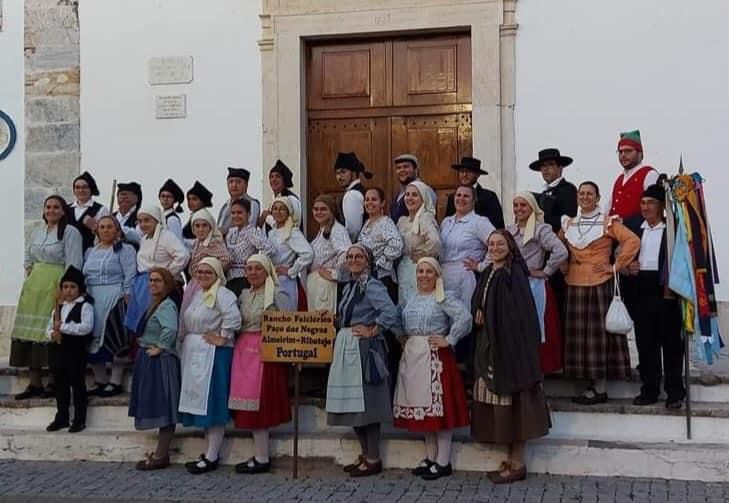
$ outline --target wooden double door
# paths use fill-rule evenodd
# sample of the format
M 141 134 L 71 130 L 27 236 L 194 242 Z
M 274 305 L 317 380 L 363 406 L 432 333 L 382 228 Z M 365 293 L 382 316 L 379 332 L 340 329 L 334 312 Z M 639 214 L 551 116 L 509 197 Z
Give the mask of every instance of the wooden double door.
M 309 204 L 317 194 L 342 192 L 335 181 L 333 165 L 338 152 L 354 152 L 374 176 L 364 185 L 382 187 L 390 199 L 398 192 L 399 186 L 393 167 L 392 159 L 399 154 L 414 153 L 420 161 L 420 176 L 438 193 L 438 215 L 440 220 L 445 210 L 447 194 L 457 185 L 457 173 L 449 167 L 472 151 L 471 108 L 471 47 L 469 34 L 455 34 L 412 38 L 402 38 L 344 42 L 312 43 L 307 48 L 307 180 Z M 315 228 L 309 218 L 309 233 Z

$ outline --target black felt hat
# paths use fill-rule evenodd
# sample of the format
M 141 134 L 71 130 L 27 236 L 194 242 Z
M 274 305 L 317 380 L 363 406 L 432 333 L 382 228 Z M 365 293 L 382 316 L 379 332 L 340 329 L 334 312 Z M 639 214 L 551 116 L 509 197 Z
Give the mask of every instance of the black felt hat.
M 171 179 L 167 179 L 164 183 L 160 189 L 158 193 L 158 198 L 162 192 L 168 192 L 173 195 L 174 201 L 177 205 L 175 211 L 179 213 L 183 211 L 181 205 L 184 200 L 184 194 L 182 189 Z
M 197 197 L 202 201 L 203 207 L 212 207 L 212 199 L 213 195 L 206 187 L 196 180 L 192 188 L 188 190 L 187 195 L 193 195 Z
M 569 157 L 561 155 L 559 150 L 555 148 L 547 148 L 539 151 L 537 160 L 529 164 L 529 168 L 534 171 L 540 171 L 542 163 L 552 160 L 556 161 L 560 167 L 564 167 L 569 166 L 573 161 L 573 159 Z
M 84 171 L 81 175 L 77 176 L 73 181 L 73 185 L 75 185 L 76 181 L 80 180 L 84 180 L 87 184 L 91 192 L 92 196 L 98 196 L 99 192 L 97 184 L 94 178 L 88 171 Z
M 82 271 L 71 264 L 67 269 L 63 275 L 60 280 L 59 285 L 61 285 L 65 282 L 71 282 L 77 284 L 79 288 L 80 293 L 86 293 L 86 288 L 85 279 Z
M 666 193 L 664 188 L 659 184 L 652 184 L 647 187 L 642 194 L 642 198 L 650 198 L 655 199 L 661 202 L 665 202 Z
M 121 183 L 117 184 L 117 192 L 124 191 L 132 192 L 136 195 L 138 199 L 137 206 L 140 207 L 142 200 L 142 189 L 140 184 L 136 182 L 129 182 L 125 183 Z
M 286 187 L 289 188 L 293 187 L 293 174 L 286 164 L 279 159 L 278 159 L 274 165 L 270 170 L 270 173 L 279 173 L 283 177 L 284 181 Z
M 354 152 L 339 152 L 335 161 L 334 170 L 344 169 L 352 171 L 356 173 L 363 173 L 366 178 L 372 178 L 372 173 L 367 171 L 363 163 L 359 160 Z
M 484 175 L 488 174 L 485 170 L 481 169 L 481 160 L 471 157 L 462 157 L 460 163 L 452 165 L 451 168 L 458 170 L 465 170 Z
M 227 179 L 234 178 L 239 178 L 244 180 L 248 182 L 250 178 L 250 173 L 248 170 L 241 168 L 227 167 L 228 172 Z

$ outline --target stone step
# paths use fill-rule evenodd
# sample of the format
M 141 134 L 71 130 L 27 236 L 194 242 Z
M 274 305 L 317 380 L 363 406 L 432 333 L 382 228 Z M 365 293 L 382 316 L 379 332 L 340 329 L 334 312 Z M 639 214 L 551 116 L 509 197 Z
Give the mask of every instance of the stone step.
M 573 403 L 568 399 L 550 398 L 549 402 L 553 425 L 548 437 L 558 439 L 633 442 L 683 442 L 686 438 L 685 411 L 667 410 L 662 403 L 650 406 L 633 406 L 631 400 L 611 400 L 607 403 L 593 406 L 583 406 Z M 53 399 L 37 399 L 16 401 L 9 397 L 0 397 L 0 423 L 4 428 L 32 429 L 42 432 L 55 415 L 55 403 Z M 729 443 L 729 405 L 707 402 L 694 402 L 692 406 L 692 443 Z M 128 417 L 128 394 L 110 398 L 92 397 L 87 416 L 87 425 L 99 431 L 119 431 L 134 432 L 133 420 Z M 300 432 L 313 435 L 331 432 L 339 434 L 347 433 L 350 428 L 328 426 L 322 400 L 306 399 L 300 407 Z M 385 434 L 404 435 L 403 431 L 387 424 L 382 427 Z M 289 423 L 276 429 L 280 433 L 292 433 L 293 424 Z M 466 439 L 469 434 L 468 427 L 456 431 Z
M 527 464 L 530 472 L 587 476 L 620 476 L 712 481 L 726 481 L 726 444 L 615 442 L 546 438 L 529 442 L 527 448 Z M 155 449 L 155 432 L 138 432 L 89 429 L 73 435 L 66 432 L 48 433 L 30 429 L 0 429 L 3 441 L 0 445 L 0 458 L 30 460 L 134 462 Z M 358 442 L 351 432 L 343 433 L 330 431 L 317 434 L 302 434 L 299 441 L 300 457 L 328 458 L 340 465 L 351 462 L 358 452 Z M 484 471 L 495 469 L 505 457 L 505 446 L 474 443 L 461 436 L 455 436 L 453 446 L 452 462 L 455 470 Z M 424 457 L 423 440 L 417 436 L 385 434 L 381 445 L 384 467 L 389 468 L 412 468 Z M 202 431 L 189 431 L 181 429 L 173 442 L 171 457 L 175 464 L 195 459 L 206 448 Z M 248 434 L 231 430 L 226 436 L 221 452 L 222 464 L 231 465 L 246 459 L 253 454 L 252 440 Z M 270 447 L 273 458 L 291 455 L 293 446 L 292 434 L 284 432 L 274 432 Z

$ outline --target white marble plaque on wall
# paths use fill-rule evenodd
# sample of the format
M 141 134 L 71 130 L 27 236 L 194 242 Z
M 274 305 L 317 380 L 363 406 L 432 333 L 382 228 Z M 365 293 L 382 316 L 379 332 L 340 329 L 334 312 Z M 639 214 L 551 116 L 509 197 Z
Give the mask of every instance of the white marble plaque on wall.
M 186 118 L 186 95 L 175 95 L 155 96 L 155 113 L 156 119 L 163 119 Z
M 148 62 L 148 79 L 150 85 L 183 84 L 192 82 L 193 78 L 193 56 L 173 56 L 171 57 L 158 57 L 150 58 Z

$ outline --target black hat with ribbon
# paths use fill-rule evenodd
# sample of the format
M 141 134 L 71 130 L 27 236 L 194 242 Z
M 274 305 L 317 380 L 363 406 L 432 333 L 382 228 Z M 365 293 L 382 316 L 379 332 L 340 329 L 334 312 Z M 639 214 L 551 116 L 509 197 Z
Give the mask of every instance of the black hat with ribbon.
M 489 173 L 481 168 L 481 161 L 475 158 L 466 156 L 461 159 L 460 163 L 451 166 L 452 169 L 461 170 L 465 170 L 469 171 L 483 175 L 487 175 Z
M 529 164 L 529 168 L 534 171 L 540 171 L 542 163 L 549 161 L 556 161 L 560 167 L 564 167 L 569 166 L 573 161 L 573 159 L 569 157 L 561 155 L 559 150 L 555 148 L 547 148 L 539 151 L 537 160 Z
M 182 189 L 171 179 L 167 179 L 164 183 L 160 189 L 158 193 L 158 198 L 162 192 L 168 192 L 172 194 L 174 201 L 177 205 L 175 211 L 179 213 L 183 211 L 180 204 L 184 201 L 184 194 Z
M 99 196 L 99 190 L 96 182 L 94 178 L 88 171 L 84 171 L 81 175 L 77 176 L 73 182 L 74 187 L 77 180 L 82 180 L 86 182 L 91 192 L 92 196 Z

